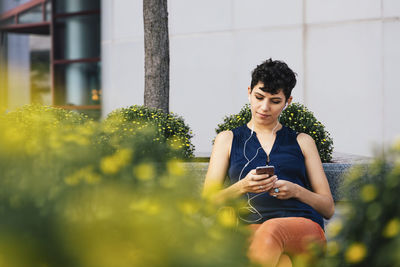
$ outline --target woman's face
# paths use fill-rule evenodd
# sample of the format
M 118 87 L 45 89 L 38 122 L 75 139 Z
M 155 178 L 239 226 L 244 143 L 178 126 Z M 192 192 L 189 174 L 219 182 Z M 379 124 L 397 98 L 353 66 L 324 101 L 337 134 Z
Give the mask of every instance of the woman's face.
M 280 114 L 285 106 L 286 103 L 285 96 L 282 89 L 276 94 L 271 94 L 260 89 L 264 87 L 263 83 L 259 82 L 252 90 L 249 86 L 248 91 L 252 114 L 253 117 L 256 123 L 264 124 L 268 124 L 275 123 L 278 119 Z M 291 95 L 287 101 L 289 105 L 292 99 Z

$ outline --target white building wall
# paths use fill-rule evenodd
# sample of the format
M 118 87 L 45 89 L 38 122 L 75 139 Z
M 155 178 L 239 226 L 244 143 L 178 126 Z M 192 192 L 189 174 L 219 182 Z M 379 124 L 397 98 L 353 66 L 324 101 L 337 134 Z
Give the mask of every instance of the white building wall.
M 396 80 L 400 73 L 400 53 L 397 48 L 400 44 L 399 23 L 400 5 L 397 0 L 334 0 L 329 1 L 309 0 L 298 1 L 284 0 L 280 1 L 266 0 L 169 0 L 170 66 L 170 110 L 182 116 L 196 134 L 193 140 L 198 155 L 208 155 L 211 150 L 211 141 L 215 136 L 215 128 L 225 115 L 236 113 L 247 101 L 246 93 L 251 79 L 250 73 L 255 66 L 270 57 L 283 60 L 298 74 L 298 82 L 293 92 L 295 101 L 306 104 L 325 125 L 334 139 L 335 151 L 368 156 L 372 154 L 373 147 L 392 142 L 400 130 L 400 125 L 395 119 L 400 113 L 400 107 L 394 103 L 399 92 Z M 102 24 L 103 108 L 104 116 L 115 108 L 143 103 L 144 77 L 144 60 L 142 0 L 102 0 Z
M 138 0 L 102 0 L 102 4 L 101 8 L 102 12 L 102 73 L 103 115 L 105 116 L 114 109 L 121 107 L 126 107 L 135 104 L 143 105 L 144 77 L 144 46 L 143 29 L 142 6 L 142 1 Z

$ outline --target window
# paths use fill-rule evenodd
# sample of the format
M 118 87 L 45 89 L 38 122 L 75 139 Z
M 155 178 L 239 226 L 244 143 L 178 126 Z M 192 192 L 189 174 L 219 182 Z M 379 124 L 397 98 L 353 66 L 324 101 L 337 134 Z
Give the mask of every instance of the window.
M 54 32 L 53 36 L 53 64 L 52 68 L 54 73 L 53 86 L 54 89 L 53 100 L 55 104 L 69 109 L 90 110 L 92 114 L 97 110 L 100 116 L 101 97 L 100 78 L 101 69 L 100 58 L 100 0 L 89 0 L 85 1 L 77 0 L 53 0 L 53 18 L 52 23 Z
M 100 75 L 101 71 L 100 46 L 101 39 L 100 32 L 100 0 L 32 0 L 0 15 L 0 34 L 5 35 L 21 34 L 31 36 L 49 36 L 49 51 L 37 50 L 31 51 L 29 59 L 31 68 L 31 102 L 40 102 L 45 103 L 49 102 L 53 105 L 62 107 L 67 109 L 84 111 L 94 117 L 99 117 L 101 109 L 101 83 Z M 8 62 L 0 64 L 13 64 L 11 54 Z M 49 86 L 45 88 L 43 80 L 48 79 Z M 10 53 L 9 49 L 3 47 L 3 54 Z M 49 90 L 50 98 L 46 96 L 45 90 Z M 48 72 L 39 73 L 46 69 L 46 63 Z

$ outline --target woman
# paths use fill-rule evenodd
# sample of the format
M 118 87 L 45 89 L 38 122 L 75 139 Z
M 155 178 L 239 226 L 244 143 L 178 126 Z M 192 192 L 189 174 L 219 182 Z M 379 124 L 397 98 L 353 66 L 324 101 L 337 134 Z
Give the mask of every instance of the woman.
M 216 137 L 204 186 L 204 193 L 211 191 L 216 185 L 222 188 L 227 172 L 230 179 L 231 185 L 215 193 L 212 197 L 218 202 L 223 202 L 235 198 L 243 197 L 247 202 L 246 215 L 238 215 L 241 221 L 248 224 L 253 233 L 248 253 L 250 259 L 265 266 L 291 266 L 291 260 L 287 255 L 305 253 L 310 242 L 316 242 L 322 245 L 326 242 L 323 229 L 323 217 L 330 218 L 334 212 L 334 203 L 314 140 L 308 135 L 304 133 L 298 133 L 279 123 L 279 117 L 284 108 L 292 102 L 291 92 L 296 83 L 295 73 L 283 62 L 269 59 L 253 69 L 251 85 L 248 89 L 248 94 L 252 115 L 251 120 L 245 125 L 232 130 L 219 133 Z M 256 167 L 265 165 L 274 166 L 274 175 L 256 174 Z

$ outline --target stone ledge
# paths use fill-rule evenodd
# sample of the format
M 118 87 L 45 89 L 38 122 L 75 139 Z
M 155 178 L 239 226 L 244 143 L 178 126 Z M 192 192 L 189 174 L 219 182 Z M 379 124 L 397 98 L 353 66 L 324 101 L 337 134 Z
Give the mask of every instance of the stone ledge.
M 323 163 L 326 164 L 336 163 L 349 164 L 367 164 L 371 162 L 373 158 L 368 157 L 364 156 L 357 155 L 345 153 L 335 152 L 332 155 L 332 162 L 330 163 Z

